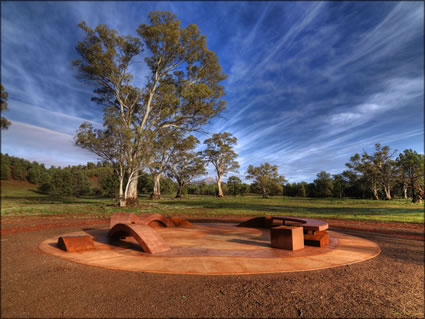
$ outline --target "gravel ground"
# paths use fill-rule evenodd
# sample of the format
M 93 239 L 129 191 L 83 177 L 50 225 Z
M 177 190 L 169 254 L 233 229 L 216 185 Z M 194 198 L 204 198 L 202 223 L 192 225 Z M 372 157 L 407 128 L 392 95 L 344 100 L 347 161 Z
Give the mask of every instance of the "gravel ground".
M 152 318 L 177 317 L 189 318 L 196 317 L 246 317 L 311 318 L 320 317 L 355 318 L 382 317 L 401 318 L 411 317 L 424 318 L 424 239 L 409 238 L 362 229 L 332 228 L 334 230 L 369 239 L 378 243 L 382 249 L 382 253 L 374 259 L 357 264 L 324 270 L 294 273 L 234 276 L 215 276 L 169 275 L 129 272 L 105 269 L 76 264 L 41 252 L 38 248 L 39 243 L 48 238 L 68 232 L 81 230 L 81 225 L 65 226 L 57 224 L 55 228 L 42 227 L 38 230 L 4 233 L 1 238 L 1 318 L 19 317 L 23 318 L 36 317 L 45 318 L 54 317 L 77 318 L 146 317 Z M 104 227 L 107 225 L 94 223 L 94 227 Z

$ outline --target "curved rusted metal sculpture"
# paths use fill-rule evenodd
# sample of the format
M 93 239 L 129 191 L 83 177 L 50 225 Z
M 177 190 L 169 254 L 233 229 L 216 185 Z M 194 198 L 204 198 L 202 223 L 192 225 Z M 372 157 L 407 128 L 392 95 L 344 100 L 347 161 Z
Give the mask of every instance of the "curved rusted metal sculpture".
M 139 219 L 137 215 L 135 213 L 117 212 L 112 215 L 110 221 L 110 227 L 108 228 L 112 229 L 115 225 L 120 223 L 125 224 L 137 224 L 139 223 Z
M 144 252 L 152 254 L 160 253 L 165 252 L 170 250 L 170 248 L 160 236 L 150 227 L 146 225 L 142 224 L 126 224 L 118 223 L 111 228 L 108 233 L 108 238 L 118 240 L 126 237 L 131 236 L 136 240 L 143 250 Z
M 160 214 L 154 214 L 137 216 L 135 213 L 129 213 L 119 212 L 112 214 L 110 222 L 110 229 L 112 229 L 115 225 L 120 223 L 125 224 L 140 224 L 147 225 L 153 228 L 164 227 L 181 227 L 192 226 L 192 224 L 186 220 L 182 218 L 174 217 L 167 217 Z
M 160 214 L 153 214 L 149 215 L 143 215 L 139 217 L 139 223 L 147 225 L 155 228 L 156 227 L 176 227 L 176 226 L 169 218 L 164 216 Z
M 59 237 L 58 240 L 58 247 L 63 250 L 69 252 L 74 252 L 90 250 L 96 249 L 93 241 L 91 237 L 89 236 L 71 236 L 67 237 Z
M 193 226 L 192 223 L 191 223 L 185 219 L 177 217 L 169 217 L 169 220 L 174 223 L 175 227 L 189 227 Z

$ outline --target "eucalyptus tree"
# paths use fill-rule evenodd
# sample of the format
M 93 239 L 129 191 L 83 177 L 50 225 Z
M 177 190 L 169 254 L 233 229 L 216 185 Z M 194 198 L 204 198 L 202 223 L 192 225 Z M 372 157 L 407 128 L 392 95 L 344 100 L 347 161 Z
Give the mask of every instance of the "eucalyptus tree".
M 267 198 L 268 194 L 274 189 L 286 182 L 287 182 L 284 176 L 279 175 L 278 170 L 278 165 L 270 165 L 268 162 L 257 167 L 252 166 L 254 165 L 249 165 L 246 178 L 249 179 L 253 179 L 261 188 L 263 194 L 263 198 Z
M 391 192 L 392 188 L 396 182 L 397 175 L 396 164 L 395 160 L 392 160 L 397 150 L 391 151 L 389 146 L 381 146 L 378 142 L 375 146 L 375 153 L 368 156 L 370 160 L 376 168 L 378 172 L 379 180 L 387 200 L 391 200 Z
M 227 181 L 228 193 L 234 196 L 235 196 L 242 193 L 242 182 L 240 178 L 236 176 L 230 176 Z
M 3 85 L 1 84 L 0 83 L 1 91 L 1 105 L 0 103 L 2 113 L 8 109 L 8 94 L 5 90 Z M 8 129 L 8 128 L 11 124 L 11 122 L 6 119 L 6 118 L 2 116 L 1 118 L 0 127 L 2 129 Z
M 379 200 L 379 195 L 378 191 L 379 187 L 379 172 L 370 160 L 369 155 L 365 152 L 361 155 L 357 153 L 350 158 L 350 162 L 345 165 L 350 168 L 354 171 L 361 173 L 364 180 L 366 184 L 372 193 L 375 200 Z
M 177 183 L 177 191 L 176 198 L 181 198 L 183 191 L 183 187 L 192 181 L 196 177 L 206 174 L 205 164 L 203 160 L 197 156 L 197 155 L 193 150 L 199 142 L 196 138 L 191 135 L 185 139 L 178 145 L 177 149 L 168 166 L 168 173 L 169 177 L 173 178 Z
M 412 201 L 421 203 L 424 195 L 424 155 L 420 154 L 410 149 L 406 149 L 403 153 L 400 153 L 396 160 L 400 173 L 400 179 L 407 187 L 412 189 Z
M 79 42 L 76 48 L 80 58 L 72 62 L 79 71 L 79 76 L 95 85 L 93 100 L 104 106 L 104 129 L 117 134 L 114 139 L 121 141 L 117 157 L 113 161 L 119 163 L 128 179 L 127 186 L 121 185 L 122 205 L 130 198 L 137 199 L 137 179 L 141 168 L 145 163 L 149 142 L 162 130 L 168 128 L 177 128 L 184 131 L 192 131 L 197 130 L 210 119 L 225 109 L 225 102 L 221 99 L 224 94 L 224 88 L 219 84 L 226 78 L 215 53 L 207 48 L 205 36 L 201 34 L 196 25 L 191 24 L 184 28 L 173 13 L 156 11 L 149 14 L 150 25 L 142 24 L 137 29 L 138 37 L 120 35 L 117 31 L 109 29 L 105 24 L 92 29 L 84 22 L 78 24 L 85 34 L 85 39 Z M 104 136 L 88 124 L 82 124 L 77 136 L 77 144 L 89 150 L 96 148 L 87 144 L 90 139 L 95 144 L 103 144 L 95 140 Z M 146 56 L 144 60 L 149 71 L 146 83 L 143 87 L 138 87 L 135 83 L 131 68 L 144 51 Z M 111 160 L 109 155 L 104 160 Z M 80 143 L 80 138 L 86 142 Z
M 381 146 L 378 142 L 375 146 L 375 151 L 372 155 L 364 151 L 362 155 L 356 154 L 350 158 L 350 163 L 345 164 L 349 167 L 363 174 L 364 177 L 367 181 L 375 199 L 379 199 L 378 190 L 380 189 L 384 192 L 386 200 L 391 200 L 391 192 L 392 188 L 396 182 L 397 174 L 396 164 L 393 158 L 396 151 L 391 151 L 389 146 Z
M 169 167 L 176 161 L 176 157 L 183 151 L 189 148 L 193 148 L 199 141 L 191 135 L 185 138 L 183 137 L 184 133 L 180 130 L 169 128 L 160 131 L 152 140 L 147 151 L 148 155 L 146 160 L 146 164 L 150 172 L 153 179 L 153 191 L 150 198 L 153 199 L 160 199 L 160 183 L 161 179 Z
M 200 156 L 203 158 L 206 163 L 211 163 L 214 167 L 216 171 L 217 175 L 216 181 L 217 181 L 218 192 L 217 197 L 224 197 L 221 183 L 223 176 L 230 172 L 238 172 L 239 167 L 239 163 L 236 161 L 237 155 L 233 149 L 233 146 L 237 144 L 237 138 L 231 136 L 233 135 L 227 132 L 213 134 L 211 138 L 205 140 L 204 142 L 207 146 L 204 151 L 200 152 Z

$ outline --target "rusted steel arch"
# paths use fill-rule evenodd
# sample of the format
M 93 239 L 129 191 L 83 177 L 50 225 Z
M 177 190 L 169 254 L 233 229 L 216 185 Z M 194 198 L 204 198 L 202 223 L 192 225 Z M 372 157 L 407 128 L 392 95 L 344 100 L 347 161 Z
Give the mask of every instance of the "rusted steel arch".
M 170 250 L 170 248 L 160 236 L 150 227 L 146 225 L 140 224 L 125 224 L 119 223 L 115 225 L 109 230 L 108 234 L 108 238 L 115 239 L 119 239 L 124 238 L 128 236 L 132 236 L 139 244 L 144 252 L 152 254 L 160 253 L 165 252 Z
M 141 216 L 140 215 L 138 224 L 139 223 L 147 225 L 157 226 L 162 227 L 160 226 L 167 227 L 174 227 L 176 226 L 169 218 L 164 216 L 160 214 L 152 214 L 150 215 Z
M 112 229 L 115 225 L 119 223 L 126 224 L 142 224 L 147 225 L 153 228 L 164 227 L 185 227 L 192 226 L 192 224 L 186 220 L 182 218 L 174 217 L 169 218 L 160 214 L 154 214 L 138 216 L 134 213 L 121 212 L 117 212 L 112 215 L 110 221 L 110 229 Z
M 110 227 L 108 228 L 112 229 L 115 225 L 120 223 L 125 224 L 137 224 L 139 223 L 139 219 L 137 215 L 135 213 L 117 212 L 112 215 L 110 221 Z

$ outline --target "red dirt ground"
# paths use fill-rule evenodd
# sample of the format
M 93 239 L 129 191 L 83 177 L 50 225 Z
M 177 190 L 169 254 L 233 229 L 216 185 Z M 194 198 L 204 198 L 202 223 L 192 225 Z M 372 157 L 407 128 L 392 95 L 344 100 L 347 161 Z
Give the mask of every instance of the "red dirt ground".
M 106 318 L 127 317 L 162 318 L 166 317 L 193 318 L 197 317 L 236 318 L 272 317 L 283 318 L 424 318 L 424 225 L 390 223 L 374 223 L 328 220 L 331 229 L 372 240 L 379 244 L 382 250 L 378 257 L 358 264 L 316 271 L 278 274 L 231 276 L 170 275 L 129 272 L 105 269 L 77 264 L 41 252 L 37 246 L 45 239 L 68 232 L 79 231 L 87 225 L 106 227 L 109 219 L 89 218 L 82 216 L 51 215 L 47 217 L 3 217 L 1 227 L 1 318 L 57 317 L 74 318 Z M 223 218 L 228 221 L 236 221 L 234 216 Z

